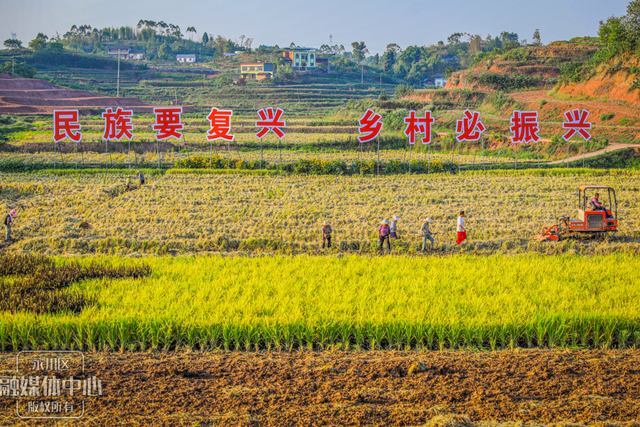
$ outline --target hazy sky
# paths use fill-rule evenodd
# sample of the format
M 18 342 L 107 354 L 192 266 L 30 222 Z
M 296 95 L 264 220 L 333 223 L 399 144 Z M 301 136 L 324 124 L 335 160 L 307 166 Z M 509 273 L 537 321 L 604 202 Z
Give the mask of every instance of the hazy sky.
M 479 1 L 457 0 L 405 0 L 385 1 L 375 0 L 361 1 L 341 0 L 299 1 L 213 0 L 184 1 L 176 0 L 0 0 L 0 40 L 8 39 L 14 31 L 25 46 L 40 31 L 51 37 L 57 31 L 62 35 L 73 25 L 89 24 L 93 27 L 136 25 L 140 19 L 162 21 L 179 25 L 184 35 L 187 26 L 194 26 L 198 32 L 198 38 L 205 32 L 233 39 L 245 35 L 254 39 L 253 48 L 261 44 L 287 46 L 293 41 L 299 46 L 319 47 L 322 43 L 329 43 L 329 34 L 333 35 L 333 43 L 342 44 L 349 50 L 352 41 L 364 41 L 372 54 L 383 52 L 388 43 L 398 43 L 403 49 L 409 45 L 422 45 L 445 41 L 451 33 L 458 32 L 496 36 L 502 31 L 517 32 L 521 39 L 530 40 L 534 30 L 539 27 L 543 43 L 579 36 L 596 36 L 599 21 L 609 16 L 625 14 L 627 0 L 489 0 Z

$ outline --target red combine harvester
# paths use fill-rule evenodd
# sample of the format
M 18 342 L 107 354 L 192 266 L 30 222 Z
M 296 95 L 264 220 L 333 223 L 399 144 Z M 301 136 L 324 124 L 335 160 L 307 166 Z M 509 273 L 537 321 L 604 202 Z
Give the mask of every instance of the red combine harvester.
M 558 241 L 567 238 L 587 238 L 601 237 L 608 232 L 616 232 L 618 227 L 617 204 L 615 190 L 607 186 L 592 186 L 584 185 L 578 188 L 578 219 L 571 219 L 567 216 L 558 217 L 556 225 L 543 229 L 542 233 L 535 236 L 538 241 Z M 608 197 L 607 201 L 603 196 L 598 202 L 603 206 L 599 209 L 587 193 L 593 193 L 592 196 L 601 192 Z

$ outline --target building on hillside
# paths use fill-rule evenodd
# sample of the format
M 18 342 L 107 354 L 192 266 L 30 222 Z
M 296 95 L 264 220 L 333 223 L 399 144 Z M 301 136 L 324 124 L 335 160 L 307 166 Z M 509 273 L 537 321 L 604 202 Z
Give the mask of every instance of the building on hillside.
M 140 60 L 144 60 L 144 59 L 146 52 L 147 51 L 136 51 L 130 50 L 129 53 L 129 59 Z
M 329 72 L 329 58 L 325 57 L 318 57 L 316 48 L 300 47 L 291 47 L 289 48 L 285 48 L 282 56 L 285 63 L 291 66 L 292 70 L 297 71 L 311 71 L 316 70 L 318 65 L 324 64 Z
M 273 63 L 241 63 L 241 71 L 240 73 L 242 77 L 247 80 L 256 80 L 260 81 L 266 78 L 271 78 L 275 77 L 275 68 Z
M 443 87 L 446 85 L 447 81 L 445 77 L 443 75 L 439 74 L 433 77 L 433 85 L 439 87 Z
M 120 59 L 128 59 L 131 51 L 131 48 L 128 46 L 108 46 L 108 55 L 111 57 L 116 58 L 120 57 Z
M 454 57 L 442 57 L 442 60 L 445 62 L 450 63 L 454 63 L 458 62 L 458 58 Z
M 225 53 L 225 57 L 233 57 L 238 55 L 238 53 Z
M 196 62 L 196 55 L 194 54 L 179 54 L 177 55 L 176 56 L 176 61 L 180 63 L 187 64 L 192 64 Z

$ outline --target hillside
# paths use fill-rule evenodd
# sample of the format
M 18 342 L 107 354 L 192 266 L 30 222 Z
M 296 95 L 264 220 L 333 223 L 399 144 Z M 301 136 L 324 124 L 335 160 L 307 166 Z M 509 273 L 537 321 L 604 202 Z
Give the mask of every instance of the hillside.
M 554 42 L 546 46 L 530 46 L 510 50 L 504 53 L 498 50 L 480 56 L 480 60 L 468 69 L 452 73 L 447 82 L 446 89 L 473 89 L 487 92 L 504 91 L 512 91 L 528 89 L 549 89 L 556 85 L 564 67 L 576 63 L 582 63 L 601 48 L 596 40 L 589 38 L 576 38 L 568 42 L 562 41 Z
M 54 85 L 44 80 L 16 77 L 5 74 L 0 74 L 0 114 L 21 114 L 52 113 L 54 109 L 66 108 L 84 110 L 96 108 L 117 107 L 126 107 L 138 112 L 149 112 L 154 106 L 146 104 L 137 98 L 118 98 L 96 95 L 91 92 L 71 89 Z
M 574 98 L 584 98 L 595 99 L 613 102 L 621 102 L 633 106 L 640 106 L 640 59 L 626 57 L 619 60 L 614 60 L 598 66 L 593 76 L 585 80 L 579 79 L 574 79 L 562 82 L 558 86 L 558 93 L 566 95 Z

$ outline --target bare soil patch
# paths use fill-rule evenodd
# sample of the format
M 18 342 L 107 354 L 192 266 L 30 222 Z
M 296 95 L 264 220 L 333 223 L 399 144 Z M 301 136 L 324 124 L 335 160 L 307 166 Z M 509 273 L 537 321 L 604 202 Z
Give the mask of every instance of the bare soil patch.
M 640 350 L 610 351 L 526 350 L 493 352 L 395 352 L 197 353 L 160 354 L 154 353 L 113 354 L 86 353 L 86 372 L 101 379 L 104 396 L 88 399 L 85 419 L 72 425 L 152 425 L 157 426 L 192 425 L 251 425 L 274 426 L 321 425 L 359 426 L 364 425 L 403 426 L 428 425 L 465 425 L 523 422 L 541 424 L 568 423 L 582 425 L 636 425 L 640 415 Z M 0 424 L 5 425 L 54 425 L 45 422 L 21 421 L 15 418 L 15 398 L 1 397 L 0 402 Z M 7 375 L 15 362 L 15 355 L 5 354 L 0 357 L 2 375 Z

